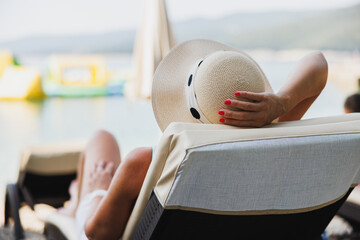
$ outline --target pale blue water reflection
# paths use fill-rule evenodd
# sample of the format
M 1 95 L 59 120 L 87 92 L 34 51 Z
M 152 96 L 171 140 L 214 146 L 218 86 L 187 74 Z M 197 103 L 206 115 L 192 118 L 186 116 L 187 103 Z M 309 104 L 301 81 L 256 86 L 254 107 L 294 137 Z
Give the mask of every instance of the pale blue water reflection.
M 118 141 L 122 151 L 122 156 L 133 148 L 139 146 L 150 146 L 155 145 L 160 135 L 160 131 L 153 116 L 150 101 L 146 100 L 131 101 L 121 97 L 97 97 L 95 98 L 51 98 L 36 102 L 30 101 L 0 101 L 0 108 L 0 190 L 3 191 L 6 182 L 16 180 L 19 164 L 21 149 L 27 145 L 38 144 L 52 142 L 63 142 L 77 140 L 87 140 L 97 129 L 105 129 L 114 134 Z

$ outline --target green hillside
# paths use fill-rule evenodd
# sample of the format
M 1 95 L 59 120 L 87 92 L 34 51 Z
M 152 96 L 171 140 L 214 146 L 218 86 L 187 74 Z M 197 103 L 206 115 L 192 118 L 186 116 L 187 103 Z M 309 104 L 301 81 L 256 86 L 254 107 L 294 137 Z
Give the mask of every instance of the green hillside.
M 187 21 L 174 24 L 174 30 L 176 37 L 179 41 L 196 38 L 210 38 L 216 40 L 233 42 L 233 40 L 239 36 L 246 38 L 248 34 L 252 34 L 283 25 L 285 23 L 295 23 L 317 15 L 324 12 L 256 12 L 254 13 L 242 12 L 216 19 L 192 19 Z
M 249 49 L 262 48 L 278 50 L 279 49 L 304 48 L 342 50 L 352 51 L 360 48 L 360 4 L 348 8 L 324 11 L 282 12 L 270 12 L 238 13 L 218 18 L 198 18 L 172 24 L 175 36 L 178 43 L 189 39 L 204 38 L 221 41 L 243 49 Z M 89 34 L 62 36 L 31 36 L 13 41 L 0 43 L 0 48 L 9 48 L 16 54 L 29 53 L 52 53 L 57 52 L 95 53 L 118 52 L 132 52 L 136 33 L 135 29 L 124 31 L 111 32 L 100 34 Z
M 351 8 L 333 11 L 331 11 L 294 22 L 287 23 L 285 22 L 282 24 L 257 31 L 249 31 L 246 35 L 240 34 L 228 40 L 238 47 L 247 48 L 266 48 L 277 49 L 300 48 L 330 49 L 343 50 L 360 49 L 360 4 Z

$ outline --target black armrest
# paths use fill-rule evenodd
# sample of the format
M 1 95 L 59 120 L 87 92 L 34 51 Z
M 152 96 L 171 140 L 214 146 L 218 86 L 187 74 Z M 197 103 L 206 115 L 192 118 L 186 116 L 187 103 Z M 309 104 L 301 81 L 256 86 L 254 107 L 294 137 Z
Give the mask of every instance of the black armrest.
M 5 225 L 9 225 L 9 218 L 13 218 L 14 223 L 15 237 L 16 240 L 19 240 L 24 238 L 24 231 L 21 224 L 19 212 L 21 200 L 21 197 L 19 189 L 17 185 L 15 184 L 8 184 L 6 188 L 5 210 Z

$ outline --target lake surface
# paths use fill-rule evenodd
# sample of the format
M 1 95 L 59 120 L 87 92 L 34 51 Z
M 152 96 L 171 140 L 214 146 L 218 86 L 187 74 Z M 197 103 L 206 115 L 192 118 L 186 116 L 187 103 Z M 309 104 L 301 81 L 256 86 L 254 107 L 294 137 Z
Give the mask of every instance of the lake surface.
M 117 138 L 123 156 L 136 146 L 155 146 L 161 134 L 153 115 L 150 100 L 130 100 L 120 96 L 112 96 L 110 97 L 78 98 L 50 98 L 40 101 L 0 101 L 0 196 L 3 196 L 6 183 L 17 179 L 21 149 L 25 146 L 34 144 L 63 142 L 77 140 L 87 140 L 98 129 L 105 129 L 111 132 Z M 304 118 L 328 116 L 342 114 L 345 95 L 339 91 L 329 82 L 323 92 Z M 296 62 L 272 61 L 259 61 L 260 64 L 276 92 L 280 88 L 293 66 Z M 40 69 L 44 69 L 44 57 L 23 59 L 28 65 L 39 66 Z M 110 65 L 115 68 L 118 63 L 122 67 L 130 65 L 131 59 L 127 57 L 119 59 L 114 57 Z

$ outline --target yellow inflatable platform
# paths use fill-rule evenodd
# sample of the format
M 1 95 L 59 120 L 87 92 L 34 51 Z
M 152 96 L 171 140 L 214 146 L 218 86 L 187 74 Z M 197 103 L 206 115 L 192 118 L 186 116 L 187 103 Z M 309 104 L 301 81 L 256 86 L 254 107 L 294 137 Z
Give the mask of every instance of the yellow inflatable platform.
M 99 55 L 55 55 L 50 58 L 49 62 L 48 71 L 44 79 L 43 84 L 44 90 L 48 96 L 88 96 L 107 95 L 108 71 L 107 73 L 105 59 Z
M 41 82 L 40 74 L 38 70 L 30 67 L 18 66 L 8 65 L 3 71 L 2 75 L 0 77 L 0 100 L 25 99 L 34 99 L 46 97 L 42 89 Z

